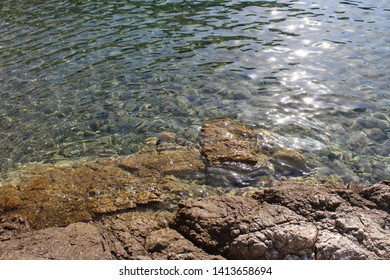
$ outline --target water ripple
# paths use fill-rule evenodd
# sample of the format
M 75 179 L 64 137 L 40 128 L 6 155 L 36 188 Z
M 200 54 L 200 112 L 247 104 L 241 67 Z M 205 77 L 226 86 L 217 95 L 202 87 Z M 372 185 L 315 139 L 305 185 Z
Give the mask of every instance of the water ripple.
M 228 117 L 238 118 L 249 126 L 267 128 L 284 136 L 299 149 L 307 152 L 314 167 L 319 169 L 330 164 L 327 153 L 336 153 L 345 166 L 349 166 L 348 175 L 352 172 L 367 181 L 390 178 L 384 176 L 388 158 L 376 156 L 386 154 L 389 131 L 389 114 L 389 34 L 390 11 L 386 0 L 344 1 L 328 0 L 314 1 L 181 1 L 127 1 L 3 0 L 0 6 L 0 144 L 0 170 L 4 172 L 21 164 L 33 161 L 54 161 L 59 159 L 98 155 L 101 151 L 110 150 L 122 155 L 136 151 L 143 138 L 165 130 L 172 131 L 195 140 L 201 122 L 209 118 Z M 371 165 L 377 168 L 369 174 L 357 168 L 356 161 L 363 157 L 368 158 Z M 362 131 L 368 139 L 348 139 L 357 131 Z M 369 147 L 360 147 L 355 141 L 369 143 Z

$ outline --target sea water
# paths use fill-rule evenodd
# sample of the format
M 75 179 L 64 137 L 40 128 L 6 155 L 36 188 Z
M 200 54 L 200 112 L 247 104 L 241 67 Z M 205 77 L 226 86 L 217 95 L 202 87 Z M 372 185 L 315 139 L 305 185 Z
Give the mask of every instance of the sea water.
M 136 152 L 144 139 L 164 131 L 173 132 L 191 141 L 196 141 L 202 121 L 225 117 L 237 119 L 249 127 L 268 129 L 287 139 L 287 146 L 305 153 L 312 176 L 364 183 L 390 179 L 390 2 L 386 0 L 346 0 L 208 1 L 172 0 L 168 1 L 94 0 L 2 0 L 0 4 L 0 168 L 1 176 L 30 162 L 50 162 L 88 157 L 119 156 Z

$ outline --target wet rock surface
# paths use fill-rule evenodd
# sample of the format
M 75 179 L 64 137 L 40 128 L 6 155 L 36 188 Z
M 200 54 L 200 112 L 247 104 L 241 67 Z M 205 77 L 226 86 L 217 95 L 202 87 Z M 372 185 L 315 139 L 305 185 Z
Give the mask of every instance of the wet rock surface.
M 24 218 L 34 230 L 54 226 L 65 226 L 75 222 L 90 221 L 104 214 L 126 211 L 142 207 L 171 209 L 181 199 L 195 195 L 204 195 L 206 191 L 205 186 L 188 181 L 180 180 L 173 176 L 138 178 L 131 173 L 120 168 L 117 162 L 102 162 L 71 165 L 60 165 L 27 177 L 17 184 L 1 187 L 0 206 L 0 212 L 3 218 L 17 214 Z
M 37 164 L 27 169 L 21 169 L 11 181 L 3 182 L 0 186 L 0 259 L 248 259 L 390 259 L 389 181 L 385 181 L 369 186 L 330 184 L 320 184 L 314 179 L 280 180 L 272 188 L 264 189 L 258 187 L 272 185 L 279 176 L 304 174 L 306 158 L 297 151 L 285 149 L 277 135 L 263 130 L 253 130 L 229 119 L 205 122 L 200 135 L 200 144 L 191 143 L 171 133 L 163 133 L 157 137 L 148 137 L 138 153 L 123 158 L 72 162 L 50 165 Z M 230 186 L 240 186 L 236 190 Z
M 232 185 L 239 187 L 253 185 L 262 187 L 272 185 L 274 177 L 286 176 L 298 176 L 303 174 L 306 169 L 305 163 L 306 157 L 297 151 L 284 148 L 279 136 L 266 130 L 262 130 L 256 131 L 230 119 L 222 119 L 207 122 L 202 126 L 200 135 L 201 149 L 201 154 L 205 158 L 208 182 L 208 184 L 215 185 Z

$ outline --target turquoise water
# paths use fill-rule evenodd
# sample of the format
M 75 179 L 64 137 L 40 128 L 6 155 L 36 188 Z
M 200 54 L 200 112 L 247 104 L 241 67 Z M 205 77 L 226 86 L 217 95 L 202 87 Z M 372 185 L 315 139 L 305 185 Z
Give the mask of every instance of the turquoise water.
M 202 122 L 211 118 L 232 117 L 254 128 L 267 128 L 287 139 L 288 146 L 298 149 L 307 155 L 312 174 L 321 178 L 331 176 L 347 181 L 366 183 L 390 178 L 390 2 L 386 0 L 337 1 L 333 0 L 305 1 L 139 1 L 1 0 L 0 7 L 0 169 L 2 174 L 30 162 L 47 162 L 84 157 L 126 155 L 135 152 L 144 138 L 165 131 L 172 131 L 195 142 Z

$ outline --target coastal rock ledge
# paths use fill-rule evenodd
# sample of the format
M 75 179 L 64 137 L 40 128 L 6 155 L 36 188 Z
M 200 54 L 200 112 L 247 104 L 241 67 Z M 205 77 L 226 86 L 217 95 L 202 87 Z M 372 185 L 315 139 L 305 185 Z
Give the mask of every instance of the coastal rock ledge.
M 0 259 L 198 259 L 203 260 L 224 259 L 390 259 L 390 181 L 384 181 L 368 186 L 347 185 L 319 182 L 315 179 L 302 177 L 279 179 L 280 176 L 297 176 L 305 174 L 305 157 L 297 151 L 285 150 L 277 143 L 277 136 L 265 131 L 254 131 L 234 121 L 226 119 L 207 122 L 202 128 L 199 143 L 190 143 L 170 133 L 163 133 L 158 137 L 146 138 L 144 147 L 137 153 L 127 157 L 46 165 L 38 164 L 15 173 L 14 179 L 0 184 Z M 261 188 L 270 184 L 271 188 Z
M 282 180 L 272 188 L 260 190 L 250 197 L 228 196 L 210 197 L 198 199 L 191 199 L 180 203 L 173 226 L 184 236 L 210 253 L 219 254 L 229 259 L 318 259 L 322 260 L 333 259 L 390 259 L 390 220 L 389 209 L 390 181 L 383 182 L 364 188 L 361 192 L 357 192 L 347 187 L 331 185 L 310 183 L 296 180 Z M 379 190 L 378 195 L 369 195 Z

